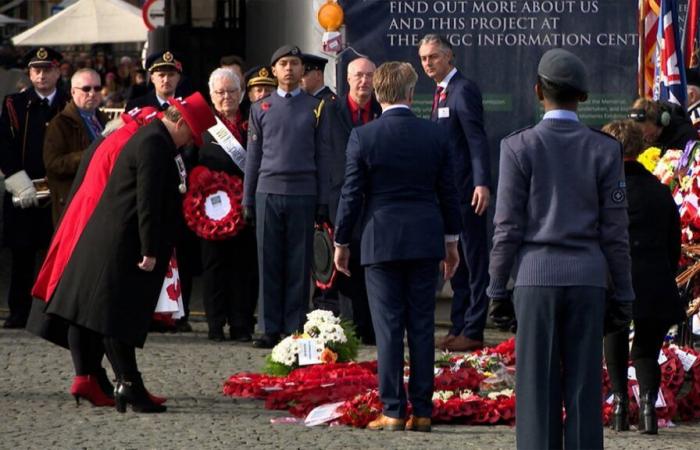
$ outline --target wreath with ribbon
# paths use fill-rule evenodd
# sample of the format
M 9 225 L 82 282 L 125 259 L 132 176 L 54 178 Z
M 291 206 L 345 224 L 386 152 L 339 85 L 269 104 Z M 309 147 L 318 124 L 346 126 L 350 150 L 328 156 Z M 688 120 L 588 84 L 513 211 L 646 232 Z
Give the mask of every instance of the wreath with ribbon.
M 198 236 L 207 240 L 222 240 L 230 238 L 238 234 L 245 225 L 242 214 L 243 183 L 240 177 L 220 171 L 213 171 L 203 166 L 197 166 L 191 172 L 189 178 L 189 188 L 183 199 L 183 212 L 188 227 Z

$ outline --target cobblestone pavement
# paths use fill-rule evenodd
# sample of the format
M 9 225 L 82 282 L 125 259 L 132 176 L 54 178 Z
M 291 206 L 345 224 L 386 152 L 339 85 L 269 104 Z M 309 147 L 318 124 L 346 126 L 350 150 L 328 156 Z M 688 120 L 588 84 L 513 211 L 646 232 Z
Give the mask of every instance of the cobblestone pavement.
M 168 397 L 168 413 L 152 415 L 131 413 L 119 414 L 112 408 L 94 408 L 83 402 L 78 407 L 68 393 L 73 374 L 68 352 L 22 331 L 0 329 L 0 449 L 156 448 L 179 449 L 219 448 L 302 449 L 514 449 L 514 429 L 505 426 L 487 427 L 437 425 L 431 434 L 400 432 L 375 432 L 344 427 L 321 427 L 309 428 L 299 425 L 270 424 L 271 419 L 286 416 L 285 412 L 265 410 L 261 401 L 232 399 L 221 394 L 222 382 L 230 375 L 241 370 L 257 370 L 262 367 L 266 351 L 254 349 L 247 345 L 228 342 L 215 344 L 206 339 L 206 325 L 201 322 L 194 322 L 195 332 L 186 334 L 153 334 L 138 357 L 147 386 L 151 391 Z M 657 438 L 641 436 L 634 432 L 618 434 L 606 431 L 606 447 L 612 449 L 691 449 L 700 447 L 700 425 L 696 423 L 663 430 Z M 487 342 L 492 344 L 508 336 L 488 330 Z M 374 358 L 374 348 L 364 347 L 360 359 Z

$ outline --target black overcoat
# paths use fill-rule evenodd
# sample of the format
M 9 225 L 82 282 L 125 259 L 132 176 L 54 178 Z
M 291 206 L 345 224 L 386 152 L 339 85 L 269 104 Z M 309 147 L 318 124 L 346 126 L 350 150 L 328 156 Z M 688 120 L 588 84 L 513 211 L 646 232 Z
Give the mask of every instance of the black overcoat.
M 660 183 L 657 178 L 636 161 L 626 161 L 624 165 L 628 198 L 629 232 L 633 288 L 635 292 L 634 319 L 656 319 L 670 324 L 680 320 L 685 316 L 675 281 L 680 255 L 681 230 L 678 209 L 667 186 Z
M 178 150 L 161 120 L 156 120 L 138 131 L 125 146 L 117 159 L 103 194 L 77 244 L 47 309 L 47 313 L 56 315 L 78 325 L 138 347 L 143 347 L 172 251 L 175 231 L 180 217 L 180 195 L 178 191 L 179 177 L 174 158 Z M 143 255 L 156 256 L 156 268 L 150 273 L 136 267 Z

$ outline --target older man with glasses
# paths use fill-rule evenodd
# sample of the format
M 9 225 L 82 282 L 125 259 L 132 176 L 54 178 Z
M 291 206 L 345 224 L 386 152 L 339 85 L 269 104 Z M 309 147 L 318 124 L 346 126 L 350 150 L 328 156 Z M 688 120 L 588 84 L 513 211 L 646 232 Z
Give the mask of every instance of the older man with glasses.
M 99 74 L 92 69 L 79 69 L 71 78 L 71 95 L 72 99 L 60 113 L 50 121 L 46 133 L 43 151 L 43 157 L 52 200 L 52 212 L 54 225 L 58 222 L 66 202 L 72 184 L 79 166 L 83 152 L 93 140 L 100 136 L 108 117 L 98 109 L 102 100 L 100 78 Z

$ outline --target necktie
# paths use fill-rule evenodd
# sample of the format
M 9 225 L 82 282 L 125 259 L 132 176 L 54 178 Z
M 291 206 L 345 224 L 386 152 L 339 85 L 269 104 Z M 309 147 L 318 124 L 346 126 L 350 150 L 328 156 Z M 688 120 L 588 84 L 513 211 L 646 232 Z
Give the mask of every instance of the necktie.
M 362 109 L 358 109 L 357 112 L 357 114 L 355 118 L 355 125 L 363 125 L 364 123 L 362 117 Z
M 48 107 L 49 105 L 48 99 L 46 98 L 44 98 L 40 100 L 39 105 L 43 107 Z
M 88 120 L 88 124 L 92 132 L 93 137 L 92 135 L 93 140 L 98 136 L 101 134 L 103 128 L 102 126 L 97 119 L 96 116 L 92 115 L 94 116 L 90 116 Z
M 440 101 L 440 97 L 444 90 L 445 89 L 441 86 L 437 86 L 434 96 L 432 107 L 432 113 L 434 114 L 438 107 L 439 101 Z
M 291 98 L 292 96 L 292 94 L 290 93 L 286 93 L 285 96 L 285 98 Z

